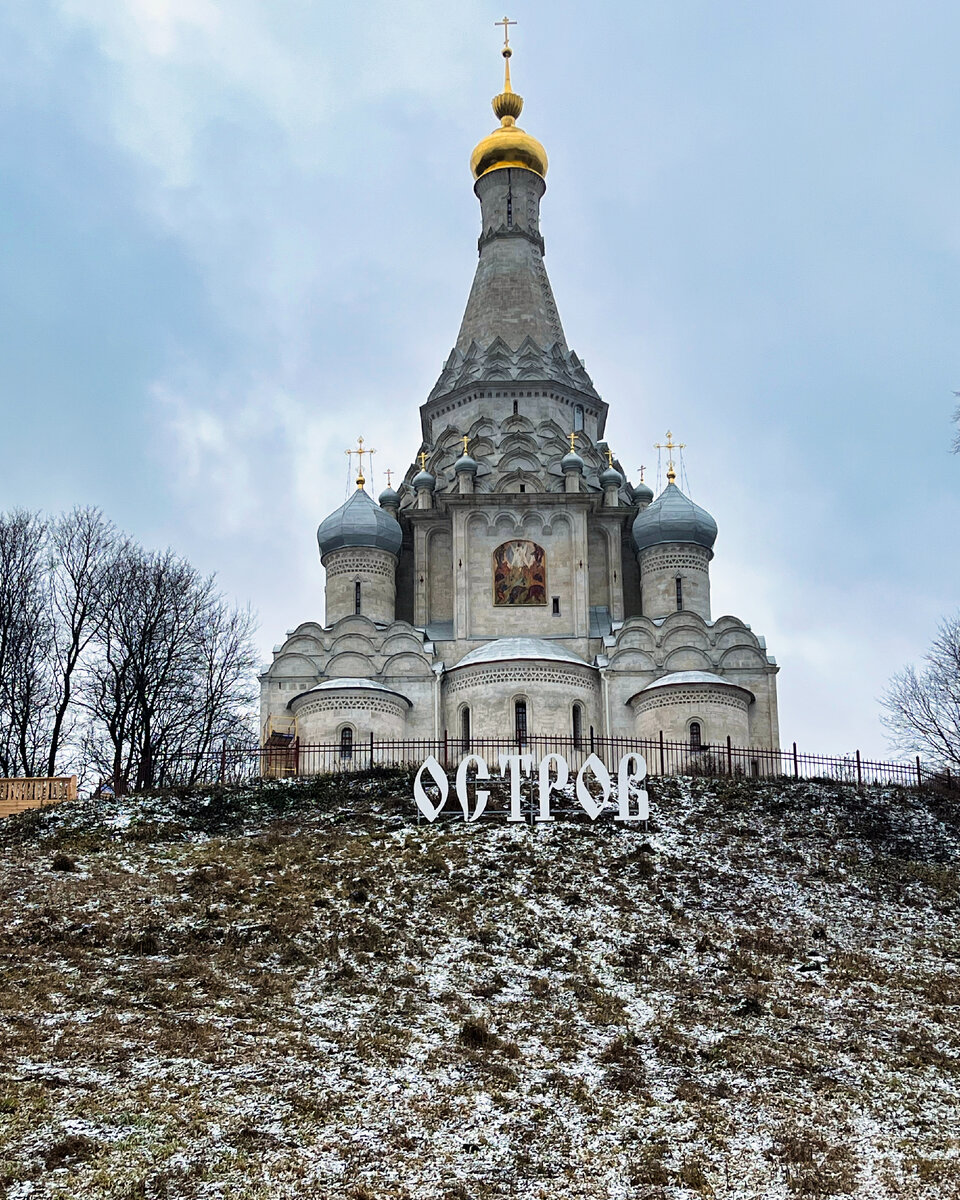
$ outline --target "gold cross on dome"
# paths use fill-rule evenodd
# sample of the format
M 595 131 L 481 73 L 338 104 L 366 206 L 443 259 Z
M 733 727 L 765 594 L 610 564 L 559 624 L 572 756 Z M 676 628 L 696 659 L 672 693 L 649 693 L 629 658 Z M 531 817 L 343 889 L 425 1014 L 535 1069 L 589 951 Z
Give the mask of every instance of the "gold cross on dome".
M 644 479 L 645 465 L 641 464 L 639 468 L 640 474 L 640 482 L 643 483 Z
M 427 452 L 421 452 L 418 457 L 419 458 L 421 471 L 426 471 L 426 466 Z
M 364 448 L 364 439 L 361 435 L 358 439 L 358 447 L 356 450 L 352 449 L 348 449 L 344 452 L 349 456 L 357 456 L 358 460 L 358 473 L 356 481 L 358 488 L 362 489 L 365 483 L 365 479 L 363 473 L 363 456 L 366 455 L 370 457 L 370 466 L 372 471 L 372 455 L 376 453 L 375 448 Z
M 668 483 L 674 483 L 676 478 L 674 467 L 673 451 L 685 449 L 685 443 L 674 443 L 672 433 L 669 429 L 666 434 L 666 442 L 662 444 L 656 443 L 653 448 L 668 450 L 668 464 L 667 477 Z
M 392 488 L 392 474 L 395 472 L 391 469 L 385 469 L 385 474 L 387 478 L 387 484 L 388 488 Z
M 518 22 L 509 20 L 506 16 L 501 20 L 495 23 L 495 26 L 503 26 L 504 30 L 504 47 L 509 48 L 509 26 L 518 24 L 516 23 Z
M 607 447 L 608 469 L 613 467 L 613 457 L 611 449 Z
M 570 453 L 576 453 L 575 439 L 578 436 L 576 432 L 572 432 L 568 435 L 570 440 Z
M 463 445 L 463 455 L 465 458 L 468 454 L 468 449 L 469 439 L 467 435 L 463 435 L 462 439 Z

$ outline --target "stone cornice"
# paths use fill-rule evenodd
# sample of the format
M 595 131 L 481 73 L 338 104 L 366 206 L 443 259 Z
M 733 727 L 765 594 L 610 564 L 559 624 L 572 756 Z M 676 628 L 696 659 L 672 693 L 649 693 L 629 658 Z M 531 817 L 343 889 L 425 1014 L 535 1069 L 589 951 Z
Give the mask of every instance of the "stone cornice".
M 542 256 L 545 252 L 545 245 L 542 236 L 520 227 L 502 225 L 497 228 L 485 231 L 478 239 L 478 253 L 482 252 L 484 246 L 498 238 L 509 238 L 520 237 L 530 242 L 537 248 Z

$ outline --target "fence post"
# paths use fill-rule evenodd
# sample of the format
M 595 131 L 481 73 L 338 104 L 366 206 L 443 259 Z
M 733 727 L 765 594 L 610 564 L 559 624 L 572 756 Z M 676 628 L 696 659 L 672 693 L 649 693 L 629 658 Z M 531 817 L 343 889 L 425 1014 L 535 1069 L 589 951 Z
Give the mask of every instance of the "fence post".
M 793 762 L 795 779 L 799 778 L 798 752 L 796 742 L 794 740 L 793 745 Z
M 918 789 L 922 789 L 922 784 L 921 763 L 919 755 L 916 758 L 916 765 L 917 783 Z
M 595 734 L 594 727 L 591 725 L 589 729 L 590 745 L 590 750 L 591 754 L 595 753 Z
M 728 775 L 732 777 L 733 773 L 732 756 L 732 744 L 731 737 L 728 733 L 726 740 L 727 758 Z
M 660 769 L 660 774 L 665 775 L 664 737 L 662 729 L 659 732 L 659 747 Z
M 370 751 L 370 766 L 372 770 L 374 763 L 374 734 L 371 729 L 369 741 Z
M 221 785 L 224 783 L 226 771 L 226 740 L 224 739 L 221 746 L 220 760 L 219 781 Z
M 862 787 L 862 780 L 861 757 L 859 749 L 857 749 L 856 753 L 857 783 L 858 789 Z
M 443 738 L 444 770 L 448 770 L 449 760 L 448 732 L 445 727 Z
M 299 776 L 300 744 L 299 737 L 295 737 L 293 743 L 293 772 L 294 776 Z

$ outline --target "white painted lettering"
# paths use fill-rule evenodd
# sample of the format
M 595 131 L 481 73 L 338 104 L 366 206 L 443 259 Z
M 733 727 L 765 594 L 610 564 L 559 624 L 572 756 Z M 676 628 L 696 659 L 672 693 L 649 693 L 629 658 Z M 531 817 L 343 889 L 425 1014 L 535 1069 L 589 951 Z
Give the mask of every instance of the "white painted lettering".
M 522 797 L 521 790 L 522 776 L 530 774 L 532 767 L 532 754 L 512 754 L 506 755 L 500 754 L 499 759 L 499 768 L 502 776 L 506 777 L 509 771 L 510 787 L 510 814 L 507 822 L 518 823 L 526 822 L 522 811 Z
M 476 803 L 472 816 L 469 812 L 469 799 L 467 791 L 467 773 L 471 763 L 475 763 L 477 779 L 490 779 L 490 773 L 485 760 L 478 755 L 470 754 L 462 759 L 457 769 L 455 786 L 458 799 L 464 812 L 465 819 L 469 822 L 478 820 L 485 809 L 489 798 L 489 791 L 475 788 Z

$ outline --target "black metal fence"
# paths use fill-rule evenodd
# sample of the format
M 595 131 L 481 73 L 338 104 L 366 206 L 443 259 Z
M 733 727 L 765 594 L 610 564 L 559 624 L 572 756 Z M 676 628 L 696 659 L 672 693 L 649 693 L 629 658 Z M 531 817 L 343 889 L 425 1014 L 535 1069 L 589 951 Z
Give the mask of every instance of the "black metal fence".
M 437 739 L 375 740 L 344 743 L 302 743 L 296 738 L 262 747 L 226 745 L 207 755 L 166 764 L 160 786 L 197 785 L 355 773 L 377 767 L 417 769 L 432 755 L 447 770 L 455 770 L 464 754 L 478 755 L 495 771 L 502 756 L 520 753 L 532 755 L 535 763 L 549 754 L 562 755 L 572 772 L 577 772 L 592 753 L 613 773 L 624 754 L 639 754 L 645 759 L 649 775 L 698 775 L 728 777 L 829 779 L 860 786 L 875 784 L 922 788 L 935 783 L 948 788 L 960 788 L 958 775 L 925 767 L 919 760 L 892 762 L 863 758 L 859 751 L 842 757 L 799 752 L 795 742 L 789 750 L 733 746 L 730 741 L 709 746 L 655 739 L 587 737 L 529 736 L 522 739 L 456 738 L 445 735 Z

